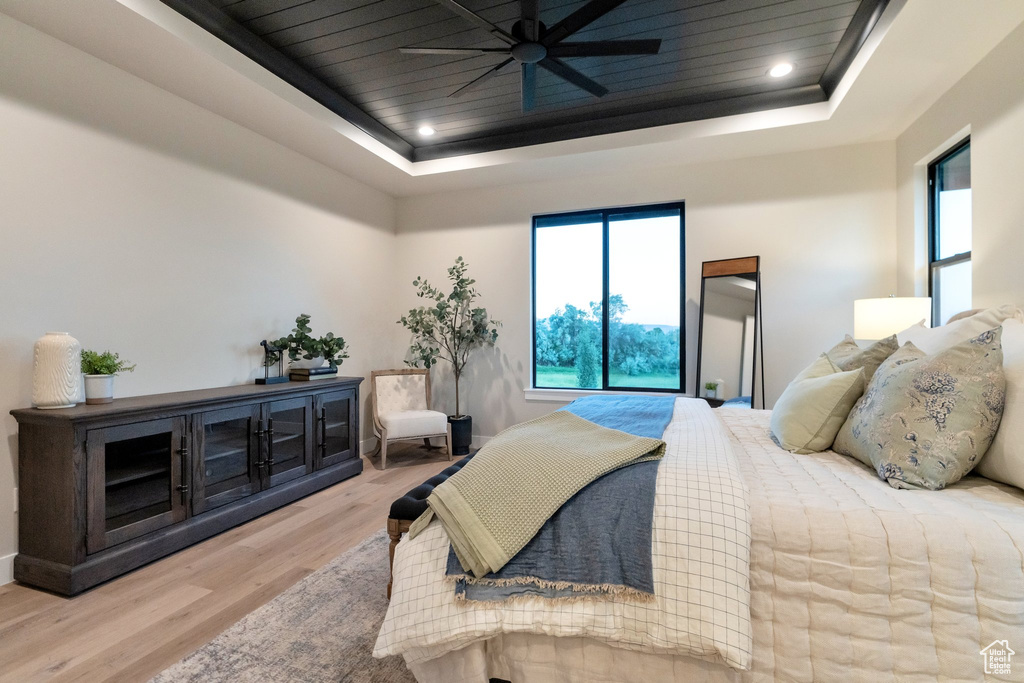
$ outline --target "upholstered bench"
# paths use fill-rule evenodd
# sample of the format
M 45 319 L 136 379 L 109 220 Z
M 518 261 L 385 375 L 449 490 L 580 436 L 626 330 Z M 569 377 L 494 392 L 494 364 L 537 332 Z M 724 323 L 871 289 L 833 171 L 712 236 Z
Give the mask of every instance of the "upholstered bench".
M 411 523 L 428 509 L 427 499 L 434 488 L 460 470 L 475 455 L 472 453 L 421 484 L 412 489 L 392 503 L 387 522 L 387 530 L 390 538 L 389 557 L 389 580 L 387 588 L 387 597 L 391 596 L 393 562 L 395 549 L 403 534 L 408 531 Z

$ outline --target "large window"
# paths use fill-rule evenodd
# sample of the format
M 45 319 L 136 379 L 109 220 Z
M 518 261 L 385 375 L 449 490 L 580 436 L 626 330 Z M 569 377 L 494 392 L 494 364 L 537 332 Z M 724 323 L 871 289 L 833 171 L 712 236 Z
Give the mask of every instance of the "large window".
M 972 208 L 970 152 L 970 142 L 967 138 L 929 165 L 928 172 L 929 194 L 930 268 L 930 292 L 933 307 L 932 316 L 933 325 L 943 325 L 952 315 L 972 308 L 972 280 L 971 257 Z
M 680 203 L 536 216 L 533 223 L 534 388 L 550 388 L 681 391 L 684 378 L 683 350 L 684 206 Z

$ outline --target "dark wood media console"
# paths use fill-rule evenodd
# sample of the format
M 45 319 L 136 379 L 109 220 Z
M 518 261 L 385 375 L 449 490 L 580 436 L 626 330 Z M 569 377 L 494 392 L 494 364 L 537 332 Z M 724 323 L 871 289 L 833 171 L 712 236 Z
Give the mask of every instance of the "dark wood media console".
M 110 403 L 55 410 L 23 409 L 10 411 L 19 423 L 19 552 L 14 561 L 14 579 L 68 596 L 75 594 L 361 472 L 358 420 L 360 378 L 341 377 L 311 382 L 241 386 L 127 398 Z

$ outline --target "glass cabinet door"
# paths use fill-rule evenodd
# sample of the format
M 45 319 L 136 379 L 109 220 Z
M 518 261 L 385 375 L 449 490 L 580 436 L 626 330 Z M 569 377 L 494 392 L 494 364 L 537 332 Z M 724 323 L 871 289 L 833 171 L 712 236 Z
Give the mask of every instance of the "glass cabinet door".
M 305 397 L 271 402 L 263 404 L 263 422 L 265 450 L 264 488 L 289 481 L 312 471 L 312 397 Z
M 92 553 L 183 520 L 186 514 L 187 487 L 183 470 L 184 457 L 189 452 L 184 416 L 114 427 L 89 430 L 86 440 L 87 478 L 87 551 Z
M 315 408 L 317 439 L 316 470 L 358 457 L 357 440 L 356 404 L 354 389 L 318 395 L 315 401 Z
M 259 405 L 253 405 L 208 412 L 195 415 L 193 422 L 196 446 L 193 461 L 192 513 L 197 514 L 252 494 L 259 490 L 260 483 L 257 465 L 260 445 L 259 438 Z

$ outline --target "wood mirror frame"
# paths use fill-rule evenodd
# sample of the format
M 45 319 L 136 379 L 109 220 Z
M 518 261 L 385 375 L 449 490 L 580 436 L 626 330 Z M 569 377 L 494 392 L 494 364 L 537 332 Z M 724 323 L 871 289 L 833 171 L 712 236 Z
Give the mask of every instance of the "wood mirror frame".
M 763 354 L 763 344 L 761 303 L 760 256 L 752 256 L 703 262 L 701 274 L 701 292 L 698 322 L 698 334 L 697 359 L 695 381 L 695 396 L 701 398 L 702 378 L 701 374 L 705 303 L 705 286 L 708 279 L 730 276 L 752 276 L 755 283 L 753 356 L 751 368 L 751 384 L 750 388 L 751 408 L 755 408 L 755 398 L 758 381 L 758 360 L 761 359 L 760 374 L 761 408 L 765 407 Z M 741 386 L 740 396 L 744 395 Z

